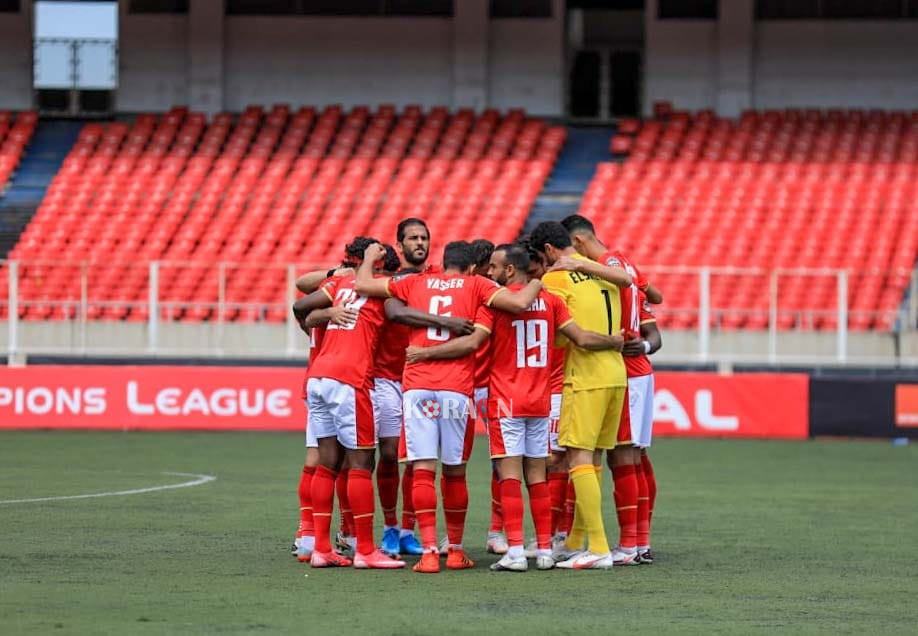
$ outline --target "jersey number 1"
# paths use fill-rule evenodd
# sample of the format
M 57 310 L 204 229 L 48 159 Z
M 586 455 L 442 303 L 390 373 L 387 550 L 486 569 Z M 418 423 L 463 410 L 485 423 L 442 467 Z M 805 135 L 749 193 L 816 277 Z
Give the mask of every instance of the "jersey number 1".
M 610 336 L 612 334 L 613 322 L 613 317 L 611 295 L 608 290 L 603 289 L 601 292 L 603 296 L 605 304 L 607 316 L 607 332 Z

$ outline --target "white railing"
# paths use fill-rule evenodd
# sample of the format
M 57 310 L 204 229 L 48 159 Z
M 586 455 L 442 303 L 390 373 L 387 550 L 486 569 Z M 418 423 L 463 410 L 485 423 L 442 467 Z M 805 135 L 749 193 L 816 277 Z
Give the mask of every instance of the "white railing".
M 285 263 L 261 264 L 179 262 L 123 263 L 24 261 L 0 261 L 0 268 L 6 268 L 6 294 L 0 293 L 0 314 L 7 320 L 5 352 L 12 361 L 33 354 L 226 355 L 240 354 L 267 357 L 297 357 L 303 355 L 304 339 L 289 309 L 296 296 L 294 282 L 297 274 L 323 266 Z M 864 275 L 885 278 L 889 273 L 854 273 L 847 270 L 645 266 L 644 270 L 652 279 L 664 274 L 693 292 L 679 296 L 674 289 L 662 289 L 666 300 L 657 310 L 667 344 L 681 338 L 682 349 L 673 353 L 665 346 L 660 358 L 680 362 L 718 362 L 745 359 L 774 364 L 795 358 L 779 347 L 789 334 L 818 332 L 824 349 L 804 354 L 802 358 L 820 362 L 849 363 L 867 359 L 860 353 L 852 360 L 849 344 L 852 334 L 848 325 L 861 318 L 885 323 L 896 337 L 918 328 L 918 270 L 911 273 L 909 302 L 891 311 L 852 312 L 848 305 L 848 292 Z M 115 267 L 144 271 L 133 276 L 139 287 L 147 285 L 146 298 L 111 298 L 100 290 L 98 276 Z M 755 320 L 755 328 L 740 330 L 754 335 L 759 348 L 751 352 L 726 351 L 716 340 L 735 330 L 737 316 Z M 767 302 L 723 301 L 736 277 L 760 278 L 755 294 L 767 289 Z M 799 286 L 805 278 L 820 295 L 816 301 L 793 307 L 782 306 L 781 290 L 792 281 Z M 274 294 L 254 299 L 244 296 L 246 287 L 233 284 L 243 274 L 249 279 L 264 277 L 273 282 Z M 48 269 L 68 270 L 80 280 L 76 286 L 68 276 L 67 294 L 61 290 L 49 291 L 40 284 Z M 189 298 L 187 293 L 176 295 L 174 284 L 163 284 L 165 275 L 172 280 L 203 280 L 210 293 Z M 835 333 L 830 353 L 825 350 L 825 339 Z M 184 320 L 185 313 L 196 313 L 197 320 Z

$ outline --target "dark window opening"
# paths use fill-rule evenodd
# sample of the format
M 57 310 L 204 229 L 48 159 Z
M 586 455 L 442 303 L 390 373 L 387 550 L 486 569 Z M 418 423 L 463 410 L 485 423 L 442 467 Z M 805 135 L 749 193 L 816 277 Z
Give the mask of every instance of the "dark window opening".
M 570 78 L 570 111 L 572 117 L 597 118 L 600 114 L 600 71 L 601 63 L 600 54 L 595 51 L 581 51 L 576 54 Z
M 659 0 L 658 9 L 658 19 L 709 19 L 714 20 L 718 19 L 718 4 L 717 0 Z

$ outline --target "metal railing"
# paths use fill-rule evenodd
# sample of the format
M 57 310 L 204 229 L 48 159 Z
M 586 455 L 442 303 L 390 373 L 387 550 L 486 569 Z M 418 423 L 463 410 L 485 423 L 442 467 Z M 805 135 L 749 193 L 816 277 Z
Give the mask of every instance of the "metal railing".
M 305 343 L 289 308 L 297 297 L 294 284 L 297 274 L 323 267 L 315 264 L 158 261 L 147 263 L 20 261 L 0 261 L 0 310 L 0 315 L 7 320 L 5 351 L 10 359 L 41 353 L 160 355 L 174 354 L 223 356 L 234 354 L 226 339 L 231 329 L 238 340 L 241 332 L 259 323 L 271 325 L 271 336 L 253 340 L 253 352 L 264 357 L 301 357 Z M 851 325 L 882 323 L 881 331 L 898 334 L 918 328 L 918 270 L 910 273 L 908 302 L 892 310 L 861 312 L 849 308 L 849 289 L 856 290 L 863 277 L 887 278 L 892 272 L 864 273 L 831 269 L 771 269 L 751 268 L 646 266 L 642 269 L 652 278 L 667 274 L 669 289 L 664 289 L 665 303 L 656 309 L 668 341 L 676 332 L 684 341 L 695 340 L 691 350 L 676 355 L 661 352 L 661 357 L 681 361 L 714 362 L 733 357 L 713 346 L 714 337 L 728 332 L 751 332 L 767 339 L 767 347 L 749 357 L 771 364 L 789 359 L 779 346 L 789 333 L 835 332 L 832 355 L 809 356 L 827 362 L 850 363 Z M 147 290 L 130 298 L 112 298 L 112 272 L 133 278 L 133 288 Z M 206 336 L 206 342 L 175 344 L 176 338 L 164 337 L 196 323 Z M 783 293 L 788 285 L 798 287 L 797 296 L 815 294 L 814 302 L 787 303 Z M 253 281 L 267 281 L 256 297 L 249 296 Z M 745 281 L 746 300 L 733 296 L 741 279 Z M 58 273 L 52 281 L 67 283 L 49 290 L 48 276 L 51 269 Z M 129 324 L 142 326 L 143 334 L 127 334 Z M 674 281 L 693 293 L 674 294 Z M 93 325 L 106 324 L 106 333 L 99 335 Z M 758 298 L 764 289 L 767 299 Z M 750 279 L 760 279 L 750 287 Z

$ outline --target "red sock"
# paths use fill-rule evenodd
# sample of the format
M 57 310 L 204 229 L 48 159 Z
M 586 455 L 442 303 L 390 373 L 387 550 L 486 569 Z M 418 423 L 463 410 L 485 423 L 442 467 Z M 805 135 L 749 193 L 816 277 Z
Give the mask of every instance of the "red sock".
M 543 481 L 535 484 L 529 484 L 528 489 L 531 513 L 536 534 L 538 548 L 547 549 L 551 547 L 551 538 L 552 534 L 551 523 L 552 516 L 550 490 L 548 482 Z
M 491 484 L 491 517 L 490 521 L 489 532 L 502 532 L 504 529 L 504 523 L 502 510 L 501 487 L 501 482 L 495 469 L 492 469 Z
M 551 522 L 551 534 L 553 535 L 558 531 L 563 513 L 564 509 L 568 478 L 567 472 L 553 472 L 548 474 L 548 487 L 550 492 Z
M 448 540 L 451 545 L 462 545 L 465 523 L 468 505 L 468 493 L 465 475 L 451 475 L 443 474 L 441 478 L 441 494 L 446 522 Z
M 647 454 L 643 452 L 641 461 L 642 463 L 642 472 L 647 483 L 649 507 L 648 519 L 648 523 L 652 523 L 652 517 L 654 509 L 657 489 L 653 467 Z
M 348 477 L 348 497 L 352 507 L 353 517 L 353 522 L 357 540 L 357 551 L 362 554 L 371 554 L 375 549 L 373 532 L 374 510 L 374 497 L 372 475 L 369 470 L 361 469 L 350 469 Z
M 322 553 L 331 551 L 330 529 L 336 482 L 336 473 L 321 465 L 316 468 L 311 485 L 311 496 L 313 507 L 313 513 L 315 537 L 315 550 Z
M 304 536 L 313 536 L 314 532 L 313 517 L 313 510 L 311 492 L 311 484 L 316 468 L 304 465 L 302 471 L 298 489 L 299 503 L 300 507 L 299 526 L 297 532 L 297 537 Z
M 642 465 L 639 464 L 635 466 L 638 488 L 637 529 L 637 546 L 649 546 L 649 502 L 647 482 L 644 475 Z
M 637 544 L 637 524 L 638 486 L 636 474 L 636 465 L 621 465 L 613 467 L 614 497 L 620 531 L 620 538 L 619 543 L 621 547 L 626 549 L 635 548 Z
M 383 514 L 385 526 L 389 527 L 396 526 L 398 522 L 396 511 L 398 498 L 399 482 L 399 470 L 397 462 L 386 461 L 380 460 L 376 470 L 376 479 L 379 499 Z
M 565 496 L 565 502 L 559 525 L 558 531 L 568 535 L 572 529 L 576 500 L 576 495 L 572 479 L 568 481 Z
M 401 529 L 406 530 L 413 530 L 415 526 L 415 507 L 413 501 L 413 475 L 414 471 L 412 465 L 407 465 L 403 473 L 401 481 L 402 497 L 402 520 Z
M 341 470 L 338 474 L 335 485 L 336 494 L 338 499 L 340 518 L 340 528 L 342 533 L 347 536 L 354 536 L 353 516 L 348 496 L 348 489 L 347 485 L 349 469 L 346 468 Z
M 500 502 L 503 515 L 504 528 L 509 546 L 524 546 L 523 522 L 523 501 L 521 489 L 521 483 L 519 479 L 509 478 L 500 481 Z
M 422 545 L 426 548 L 437 548 L 436 514 L 437 510 L 437 500 L 435 482 L 435 472 L 423 469 L 415 469 L 413 473 L 412 497 L 414 510 L 420 531 Z

